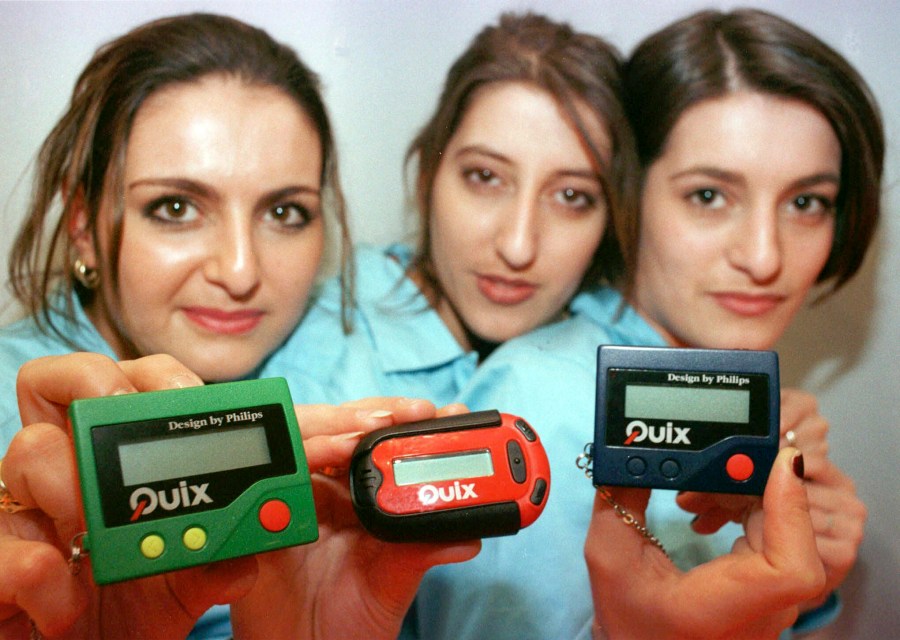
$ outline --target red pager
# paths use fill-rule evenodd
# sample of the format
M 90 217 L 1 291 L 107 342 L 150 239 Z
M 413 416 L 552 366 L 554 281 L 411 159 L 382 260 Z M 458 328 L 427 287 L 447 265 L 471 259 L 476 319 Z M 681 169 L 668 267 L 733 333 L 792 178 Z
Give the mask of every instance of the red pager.
M 465 414 L 394 426 L 374 432 L 363 438 L 355 450 L 351 462 L 351 498 L 361 522 L 374 536 L 387 541 L 453 541 L 514 534 L 536 520 L 546 504 L 550 482 L 549 461 L 537 434 L 523 418 L 493 410 Z

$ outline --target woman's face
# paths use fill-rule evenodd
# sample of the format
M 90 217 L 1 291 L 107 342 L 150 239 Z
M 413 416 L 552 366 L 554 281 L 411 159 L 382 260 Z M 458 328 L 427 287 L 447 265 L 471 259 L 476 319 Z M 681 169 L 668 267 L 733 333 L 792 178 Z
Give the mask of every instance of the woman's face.
M 814 284 L 830 253 L 834 231 L 834 207 L 840 187 L 841 147 L 827 119 L 807 104 L 759 93 L 741 92 L 700 103 L 685 111 L 672 130 L 661 155 L 648 169 L 642 194 L 641 231 L 635 293 L 636 307 L 671 344 L 692 347 L 770 349 L 782 335 Z
M 444 151 L 434 180 L 430 219 L 431 247 L 435 270 L 445 294 L 437 309 L 460 344 L 469 349 L 468 331 L 489 342 L 501 342 L 531 330 L 558 317 L 577 290 L 604 233 L 607 213 L 596 166 L 577 132 L 552 96 L 541 89 L 522 83 L 498 83 L 476 91 L 459 126 Z M 590 118 L 591 134 L 607 148 L 607 136 L 595 119 Z
M 147 99 L 134 118 L 124 165 L 124 211 L 118 272 L 120 291 L 115 295 L 106 283 L 101 293 L 109 312 L 96 302 L 87 312 L 121 358 L 164 352 L 170 353 L 206 380 L 229 380 L 247 375 L 286 338 L 299 320 L 319 265 L 325 239 L 320 204 L 321 141 L 311 121 L 296 103 L 277 88 L 248 85 L 234 78 L 211 76 L 197 82 L 164 88 Z M 99 222 L 101 242 L 109 244 L 113 225 L 111 205 L 101 211 Z M 89 263 L 96 264 L 96 256 L 91 253 Z

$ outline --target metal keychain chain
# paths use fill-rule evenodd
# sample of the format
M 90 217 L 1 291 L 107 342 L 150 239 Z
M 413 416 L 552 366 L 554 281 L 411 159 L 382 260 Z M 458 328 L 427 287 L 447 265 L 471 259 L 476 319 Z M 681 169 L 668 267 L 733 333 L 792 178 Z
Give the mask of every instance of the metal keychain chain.
M 644 525 L 632 514 L 615 500 L 606 488 L 597 486 L 597 491 L 604 500 L 613 510 L 616 515 L 628 526 L 632 527 L 644 538 L 655 546 L 669 559 L 669 556 L 661 541 Z M 583 452 L 576 459 L 576 466 L 583 471 L 587 478 L 592 478 L 593 444 L 587 442 Z

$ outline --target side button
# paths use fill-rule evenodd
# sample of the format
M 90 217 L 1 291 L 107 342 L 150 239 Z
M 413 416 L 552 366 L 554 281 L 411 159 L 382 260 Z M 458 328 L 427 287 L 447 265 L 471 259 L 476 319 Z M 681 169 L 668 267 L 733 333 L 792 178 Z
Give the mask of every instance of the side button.
M 514 423 L 514 424 L 525 437 L 529 442 L 534 442 L 537 437 L 535 433 L 528 423 L 521 418 L 517 418 Z
M 534 488 L 530 498 L 531 503 L 535 505 L 540 505 L 543 501 L 546 494 L 547 484 L 543 477 L 536 480 Z
M 514 440 L 509 440 L 507 444 L 508 461 L 513 479 L 518 483 L 524 483 L 527 477 L 527 471 L 523 454 L 518 442 Z

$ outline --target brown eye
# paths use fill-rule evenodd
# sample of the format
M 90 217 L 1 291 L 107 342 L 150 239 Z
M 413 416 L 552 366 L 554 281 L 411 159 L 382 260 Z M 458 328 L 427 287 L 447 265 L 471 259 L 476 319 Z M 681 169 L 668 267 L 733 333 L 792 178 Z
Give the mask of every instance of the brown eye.
M 597 201 L 597 197 L 584 191 L 569 187 L 570 188 L 564 188 L 556 192 L 555 196 L 557 201 L 568 207 L 579 210 L 590 208 L 594 206 Z
M 500 178 L 491 169 L 485 168 L 477 168 L 475 169 L 468 169 L 463 171 L 464 179 L 468 182 L 480 186 L 489 186 L 499 184 Z
M 716 189 L 708 188 L 702 188 L 693 191 L 688 194 L 688 200 L 694 204 L 704 208 L 713 209 L 717 209 L 722 208 L 725 204 L 725 199 L 723 194 Z
M 145 208 L 144 214 L 155 221 L 174 224 L 193 221 L 199 216 L 199 212 L 191 202 L 185 199 L 173 197 L 166 197 L 155 200 Z
M 315 214 L 308 208 L 302 205 L 295 203 L 286 203 L 273 206 L 267 213 L 267 217 L 281 226 L 289 228 L 302 228 L 315 218 Z

